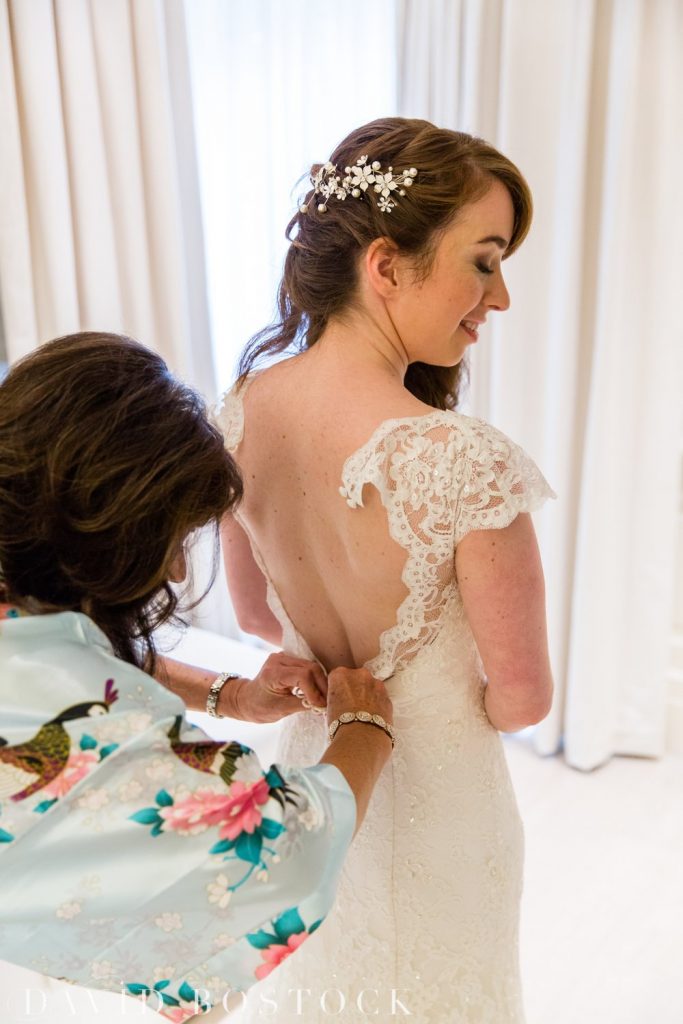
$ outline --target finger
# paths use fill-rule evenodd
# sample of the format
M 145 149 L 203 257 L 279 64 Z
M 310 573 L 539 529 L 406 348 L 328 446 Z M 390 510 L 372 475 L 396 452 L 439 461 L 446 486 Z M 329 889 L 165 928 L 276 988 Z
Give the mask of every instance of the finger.
M 285 655 L 278 655 L 278 664 L 271 667 L 280 673 L 281 678 L 286 678 L 289 682 L 292 672 L 300 682 L 301 688 L 309 695 L 309 688 L 305 685 L 305 681 L 309 680 L 314 692 L 318 693 L 320 700 L 314 700 L 310 695 L 309 699 L 315 704 L 325 706 L 327 697 L 327 675 L 321 665 L 316 662 Z
M 281 665 L 288 668 L 293 668 L 299 671 L 307 672 L 312 671 L 318 687 L 323 694 L 326 693 L 326 686 L 327 674 L 322 666 L 316 661 L 288 656 L 282 658 Z
M 327 699 L 328 687 L 327 674 L 321 665 L 315 662 L 313 670 L 317 687 L 319 691 L 325 700 Z
M 307 663 L 305 669 L 295 670 L 297 675 L 297 684 L 303 692 L 305 699 L 309 701 L 311 705 L 318 707 L 326 707 L 326 694 L 321 693 L 319 689 L 315 671 L 315 666 L 311 663 Z
M 311 704 L 324 707 L 327 699 L 320 694 L 314 681 L 310 663 L 303 663 L 305 667 L 290 667 L 284 668 L 280 665 L 269 666 L 268 680 L 267 685 L 271 693 L 275 694 L 281 699 L 292 699 L 299 702 L 299 710 L 301 710 L 301 703 L 305 699 Z M 297 694 L 292 693 L 296 690 L 301 691 Z
M 303 702 L 299 699 L 290 695 L 282 694 L 278 699 L 276 704 L 273 709 L 276 720 L 293 714 L 300 713 L 305 710 L 302 706 Z
M 268 661 L 272 659 L 274 664 L 278 664 L 283 667 L 293 667 L 301 669 L 306 668 L 315 663 L 309 659 L 305 659 L 301 658 L 281 652 L 275 652 L 269 656 Z

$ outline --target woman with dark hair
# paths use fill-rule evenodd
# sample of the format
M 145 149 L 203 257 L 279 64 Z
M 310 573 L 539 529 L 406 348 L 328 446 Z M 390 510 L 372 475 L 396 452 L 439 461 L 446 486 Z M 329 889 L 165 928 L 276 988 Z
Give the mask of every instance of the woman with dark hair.
M 271 722 L 305 706 L 320 711 L 325 705 L 334 737 L 316 766 L 301 769 L 276 764 L 263 771 L 253 751 L 239 742 L 216 743 L 185 721 L 183 700 L 150 676 L 166 672 L 154 649 L 155 627 L 175 616 L 178 599 L 171 583 L 185 579 L 185 548 L 192 533 L 234 510 L 242 495 L 241 477 L 196 393 L 173 377 L 159 357 L 134 341 L 117 335 L 89 333 L 56 339 L 13 366 L 0 390 L 0 957 L 48 975 L 145 998 L 171 1021 L 183 1021 L 266 976 L 317 928 L 332 904 L 340 865 L 393 745 L 390 704 L 384 686 L 367 672 L 342 669 L 326 674 L 308 659 L 272 654 L 255 680 L 179 669 L 187 702 L 215 714 Z M 339 715 L 361 716 L 347 729 L 338 729 Z
M 554 494 L 537 467 L 517 445 L 494 427 L 457 411 L 466 355 L 488 315 L 510 306 L 501 263 L 518 249 L 530 228 L 532 201 L 526 181 L 511 161 L 482 140 L 419 120 L 386 117 L 354 130 L 311 175 L 311 187 L 288 227 L 289 245 L 279 295 L 279 320 L 251 340 L 242 358 L 240 379 L 223 400 L 216 418 L 246 480 L 243 503 L 222 525 L 227 576 L 240 622 L 295 656 L 314 658 L 322 665 L 363 666 L 388 683 L 396 714 L 396 752 L 373 794 L 370 811 L 342 871 L 339 901 L 300 957 L 249 994 L 245 1020 L 256 1021 L 262 988 L 274 996 L 304 986 L 311 990 L 309 1022 L 327 1020 L 318 1000 L 321 990 L 338 989 L 345 1001 L 344 1020 L 391 1020 L 408 1011 L 423 1024 L 521 1024 L 524 1018 L 519 969 L 518 932 L 523 870 L 523 830 L 498 730 L 514 731 L 542 720 L 550 708 L 553 686 L 547 648 L 543 574 L 530 513 Z M 279 753 L 284 760 L 313 763 L 327 740 L 324 722 L 304 712 L 285 721 Z

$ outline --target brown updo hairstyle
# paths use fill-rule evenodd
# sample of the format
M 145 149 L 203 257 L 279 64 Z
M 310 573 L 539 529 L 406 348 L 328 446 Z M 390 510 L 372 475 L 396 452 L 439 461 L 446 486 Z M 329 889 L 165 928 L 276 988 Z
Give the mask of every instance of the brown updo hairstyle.
M 130 338 L 108 333 L 79 333 L 53 340 L 13 365 L 0 387 L 0 598 L 30 608 L 33 601 L 50 610 L 84 610 L 108 636 L 118 657 L 152 671 L 155 663 L 153 629 L 176 615 L 179 599 L 168 581 L 170 561 L 193 530 L 218 521 L 242 496 L 242 481 L 217 429 L 207 421 L 203 400 L 189 387 L 172 376 L 162 358 Z
M 358 281 L 358 259 L 376 237 L 386 237 L 413 261 L 417 280 L 424 280 L 430 272 L 439 236 L 468 204 L 482 198 L 497 178 L 508 189 L 514 208 L 514 229 L 505 259 L 517 249 L 529 231 L 532 214 L 532 199 L 527 183 L 515 165 L 485 141 L 465 133 L 439 128 L 424 120 L 393 117 L 375 120 L 351 132 L 337 147 L 330 158 L 343 175 L 346 167 L 354 165 L 362 154 L 397 173 L 415 166 L 419 175 L 391 213 L 381 213 L 370 190 L 361 198 L 329 199 L 325 213 L 317 212 L 318 198 L 310 188 L 306 196 L 307 212 L 297 212 L 285 231 L 290 244 L 278 293 L 278 320 L 251 338 L 240 358 L 240 381 L 260 359 L 288 351 L 301 351 L 314 345 L 330 320 L 352 306 Z M 417 362 L 409 365 L 404 385 L 422 401 L 439 409 L 456 408 L 465 366 L 439 367 Z M 322 165 L 316 163 L 310 171 L 313 176 Z

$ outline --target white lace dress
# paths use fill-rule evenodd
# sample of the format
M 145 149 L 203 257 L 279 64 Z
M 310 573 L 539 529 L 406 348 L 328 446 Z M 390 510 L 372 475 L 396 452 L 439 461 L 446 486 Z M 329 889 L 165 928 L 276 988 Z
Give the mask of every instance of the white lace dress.
M 319 1022 L 411 1019 L 422 1024 L 524 1024 L 519 967 L 518 934 L 523 877 L 524 833 L 500 735 L 487 719 L 483 706 L 484 672 L 463 607 L 454 572 L 454 548 L 469 530 L 507 527 L 520 511 L 533 511 L 554 493 L 533 461 L 506 436 L 483 421 L 453 412 L 436 411 L 425 416 L 386 420 L 344 464 L 339 496 L 362 515 L 364 485 L 375 486 L 386 509 L 389 533 L 409 553 L 402 578 L 410 591 L 398 611 L 396 624 L 381 635 L 378 655 L 366 667 L 386 682 L 393 704 L 397 746 L 377 785 L 365 819 L 346 860 L 335 908 L 300 950 L 250 991 L 240 1021 Z M 326 747 L 325 721 L 310 712 L 292 716 L 283 723 L 278 759 L 283 764 L 313 765 Z M 270 580 L 267 600 L 283 628 L 283 649 L 298 656 L 313 658 L 305 639 L 296 632 Z M 244 433 L 241 397 L 234 390 L 226 395 L 217 419 L 232 451 Z M 268 580 L 268 569 L 256 549 L 255 554 Z

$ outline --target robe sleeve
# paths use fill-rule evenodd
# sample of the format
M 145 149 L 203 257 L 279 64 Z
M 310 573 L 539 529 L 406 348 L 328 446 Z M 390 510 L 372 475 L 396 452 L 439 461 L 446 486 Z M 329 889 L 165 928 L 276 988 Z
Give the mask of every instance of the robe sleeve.
M 139 997 L 171 1022 L 184 1021 L 268 975 L 318 927 L 333 904 L 339 873 L 355 828 L 356 799 L 341 772 L 330 763 L 297 769 L 281 765 L 261 766 L 254 751 L 239 743 L 216 743 L 184 719 L 182 702 L 150 681 L 153 704 L 136 693 L 137 709 L 126 704 L 124 692 L 108 713 L 67 722 L 71 751 L 66 767 L 51 783 L 16 802 L 6 789 L 0 805 L 0 958 L 56 978 Z M 17 743 L 5 742 L 6 785 L 27 787 L 31 764 Z

